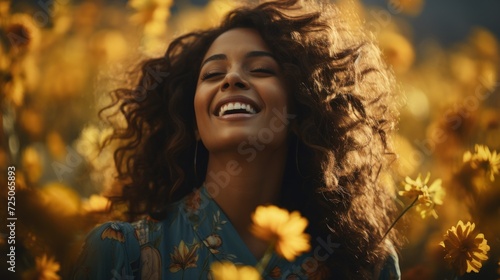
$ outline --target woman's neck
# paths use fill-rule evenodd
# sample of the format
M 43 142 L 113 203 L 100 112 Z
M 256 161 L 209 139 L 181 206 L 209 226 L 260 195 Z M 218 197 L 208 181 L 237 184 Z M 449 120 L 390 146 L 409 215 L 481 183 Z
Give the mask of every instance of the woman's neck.
M 252 158 L 245 158 L 240 155 L 226 153 L 222 154 L 210 154 L 205 182 L 205 187 L 212 197 L 228 217 L 244 241 L 252 239 L 249 230 L 251 222 L 251 215 L 258 205 L 277 203 L 280 195 L 281 188 L 286 162 L 287 145 L 285 145 L 273 151 L 263 151 L 257 152 L 256 156 Z

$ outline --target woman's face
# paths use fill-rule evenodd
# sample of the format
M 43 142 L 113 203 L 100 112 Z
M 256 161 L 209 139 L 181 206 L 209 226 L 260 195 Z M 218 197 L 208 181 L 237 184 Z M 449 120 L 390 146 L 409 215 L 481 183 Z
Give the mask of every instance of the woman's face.
M 254 152 L 283 146 L 286 140 L 290 117 L 287 113 L 288 96 L 281 69 L 270 50 L 260 35 L 256 30 L 247 28 L 234 28 L 220 35 L 211 45 L 203 59 L 194 100 L 194 106 L 198 131 L 202 141 L 210 152 L 223 151 L 238 151 L 243 156 L 247 153 L 250 159 Z

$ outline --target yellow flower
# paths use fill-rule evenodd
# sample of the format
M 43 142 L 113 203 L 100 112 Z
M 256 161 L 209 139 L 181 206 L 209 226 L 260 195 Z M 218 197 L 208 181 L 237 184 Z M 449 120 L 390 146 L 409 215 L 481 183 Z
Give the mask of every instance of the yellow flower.
M 48 258 L 45 254 L 41 257 L 37 257 L 35 260 L 36 263 L 37 277 L 36 279 L 41 280 L 57 280 L 61 279 L 60 277 L 57 273 L 60 269 L 60 264 L 53 259 L 54 258 Z
M 145 25 L 153 21 L 162 22 L 166 22 L 170 14 L 169 10 L 171 5 L 173 4 L 173 0 L 131 0 L 128 4 L 134 9 L 136 10 L 136 13 L 130 18 L 133 23 Z
M 198 244 L 194 244 L 189 248 L 182 239 L 178 247 L 174 247 L 174 253 L 170 255 L 171 259 L 171 263 L 169 267 L 170 272 L 176 272 L 180 270 L 185 270 L 191 268 L 197 267 L 196 263 L 198 260 L 197 250 L 198 248 Z
M 104 144 L 106 140 L 112 133 L 112 129 L 109 128 L 101 129 L 93 125 L 89 125 L 82 129 L 79 137 L 76 142 L 76 148 L 77 152 L 87 159 L 88 161 L 92 162 L 96 160 L 102 151 L 101 148 Z
M 47 134 L 46 139 L 46 145 L 50 154 L 52 157 L 54 159 L 61 162 L 64 162 L 66 154 L 67 153 L 65 144 L 64 140 L 60 134 L 60 133 L 53 131 L 52 131 Z
M 81 200 L 78 194 L 73 188 L 64 184 L 56 182 L 52 182 L 45 185 L 40 189 L 41 197 L 46 209 L 50 209 L 51 212 L 60 216 L 70 216 L 78 214 L 81 206 Z
M 261 279 L 258 271 L 254 267 L 250 266 L 237 266 L 230 262 L 225 261 L 223 262 L 214 262 L 211 266 L 212 275 L 214 280 L 256 280 Z
M 491 248 L 487 245 L 487 241 L 482 233 L 474 234 L 475 224 L 468 222 L 465 224 L 460 220 L 457 225 L 448 230 L 445 236 L 445 240 L 439 243 L 444 249 L 446 253 L 445 259 L 450 266 L 458 272 L 459 276 L 473 271 L 477 273 L 482 266 L 482 262 L 488 259 L 487 253 Z
M 487 146 L 481 145 L 476 144 L 474 153 L 468 151 L 464 153 L 463 158 L 463 163 L 469 163 L 472 168 L 476 169 L 480 168 L 484 170 L 489 177 L 491 181 L 494 181 L 494 176 L 500 173 L 500 154 L 495 151 L 491 152 Z
M 22 152 L 22 164 L 23 168 L 27 173 L 27 179 L 32 183 L 38 182 L 42 175 L 44 170 L 43 159 L 38 150 L 33 146 L 29 146 Z
M 14 51 L 24 51 L 33 49 L 37 48 L 40 42 L 40 31 L 38 27 L 31 16 L 27 14 L 15 14 L 11 16 L 11 17 L 5 31 L 8 40 Z
M 45 117 L 41 111 L 37 109 L 28 108 L 24 108 L 20 113 L 19 121 L 22 128 L 29 136 L 36 139 L 36 138 L 40 137 L 45 129 L 44 125 L 45 121 Z M 22 99 L 18 101 L 22 103 Z
M 88 200 L 84 201 L 82 207 L 85 212 L 105 212 L 109 210 L 110 204 L 110 200 L 102 195 L 98 195 L 92 194 Z
M 437 214 L 434 208 L 436 204 L 437 205 L 443 205 L 443 199 L 445 195 L 445 190 L 441 187 L 442 180 L 440 179 L 435 180 L 429 187 L 428 184 L 430 178 L 430 174 L 429 172 L 424 180 L 421 179 L 420 173 L 415 180 L 414 180 L 409 177 L 405 177 L 405 182 L 404 191 L 399 191 L 399 195 L 414 199 L 418 197 L 416 209 L 421 214 L 422 218 L 425 218 L 431 214 L 434 218 L 438 218 Z
M 270 206 L 259 206 L 252 216 L 253 224 L 251 228 L 252 233 L 259 238 L 274 244 L 276 252 L 287 260 L 292 261 L 300 254 L 309 250 L 311 245 L 309 243 L 310 235 L 303 233 L 308 223 L 307 219 L 301 216 L 299 212 L 295 211 L 291 213 L 284 209 L 272 205 Z
M 2 18 L 6 18 L 8 16 L 10 8 L 10 0 L 6 0 L 8 1 L 0 1 L 0 15 Z
M 488 30 L 484 28 L 477 28 L 477 27 L 473 29 L 470 39 L 471 44 L 479 54 L 483 57 L 493 59 L 498 56 L 498 51 L 499 43 L 494 34 Z
M 102 59 L 106 62 L 110 63 L 114 62 L 118 62 L 127 56 L 128 51 L 130 50 L 128 43 L 124 37 L 122 33 L 112 30 L 104 30 L 95 33 L 90 39 L 90 47 L 97 60 Z
M 385 61 L 390 64 L 394 69 L 398 73 L 404 73 L 408 71 L 411 67 L 415 59 L 415 52 L 411 43 L 403 36 L 397 33 L 388 31 L 380 32 L 379 39 L 379 44 L 383 52 Z

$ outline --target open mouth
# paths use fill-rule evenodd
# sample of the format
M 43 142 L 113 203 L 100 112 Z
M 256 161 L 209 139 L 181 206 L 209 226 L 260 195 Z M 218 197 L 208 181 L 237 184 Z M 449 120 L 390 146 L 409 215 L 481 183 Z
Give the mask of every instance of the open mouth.
M 231 100 L 226 100 L 219 103 L 214 112 L 217 117 L 227 116 L 225 115 L 242 114 L 254 115 L 259 113 L 260 109 L 256 103 L 252 100 L 247 98 L 231 98 Z
M 220 108 L 217 116 L 221 116 L 233 114 L 255 114 L 258 112 L 257 111 L 252 105 L 239 102 L 229 102 L 231 103 L 227 103 Z

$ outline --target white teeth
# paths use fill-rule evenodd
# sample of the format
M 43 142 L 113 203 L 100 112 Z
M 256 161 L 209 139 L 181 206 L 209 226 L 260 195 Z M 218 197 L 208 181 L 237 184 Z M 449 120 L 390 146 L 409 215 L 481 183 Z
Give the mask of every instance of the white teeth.
M 238 102 L 231 102 L 221 106 L 218 116 L 223 116 L 227 111 L 234 110 L 244 109 L 245 110 L 249 113 L 251 114 L 255 114 L 256 112 L 256 110 L 249 104 L 242 103 Z

